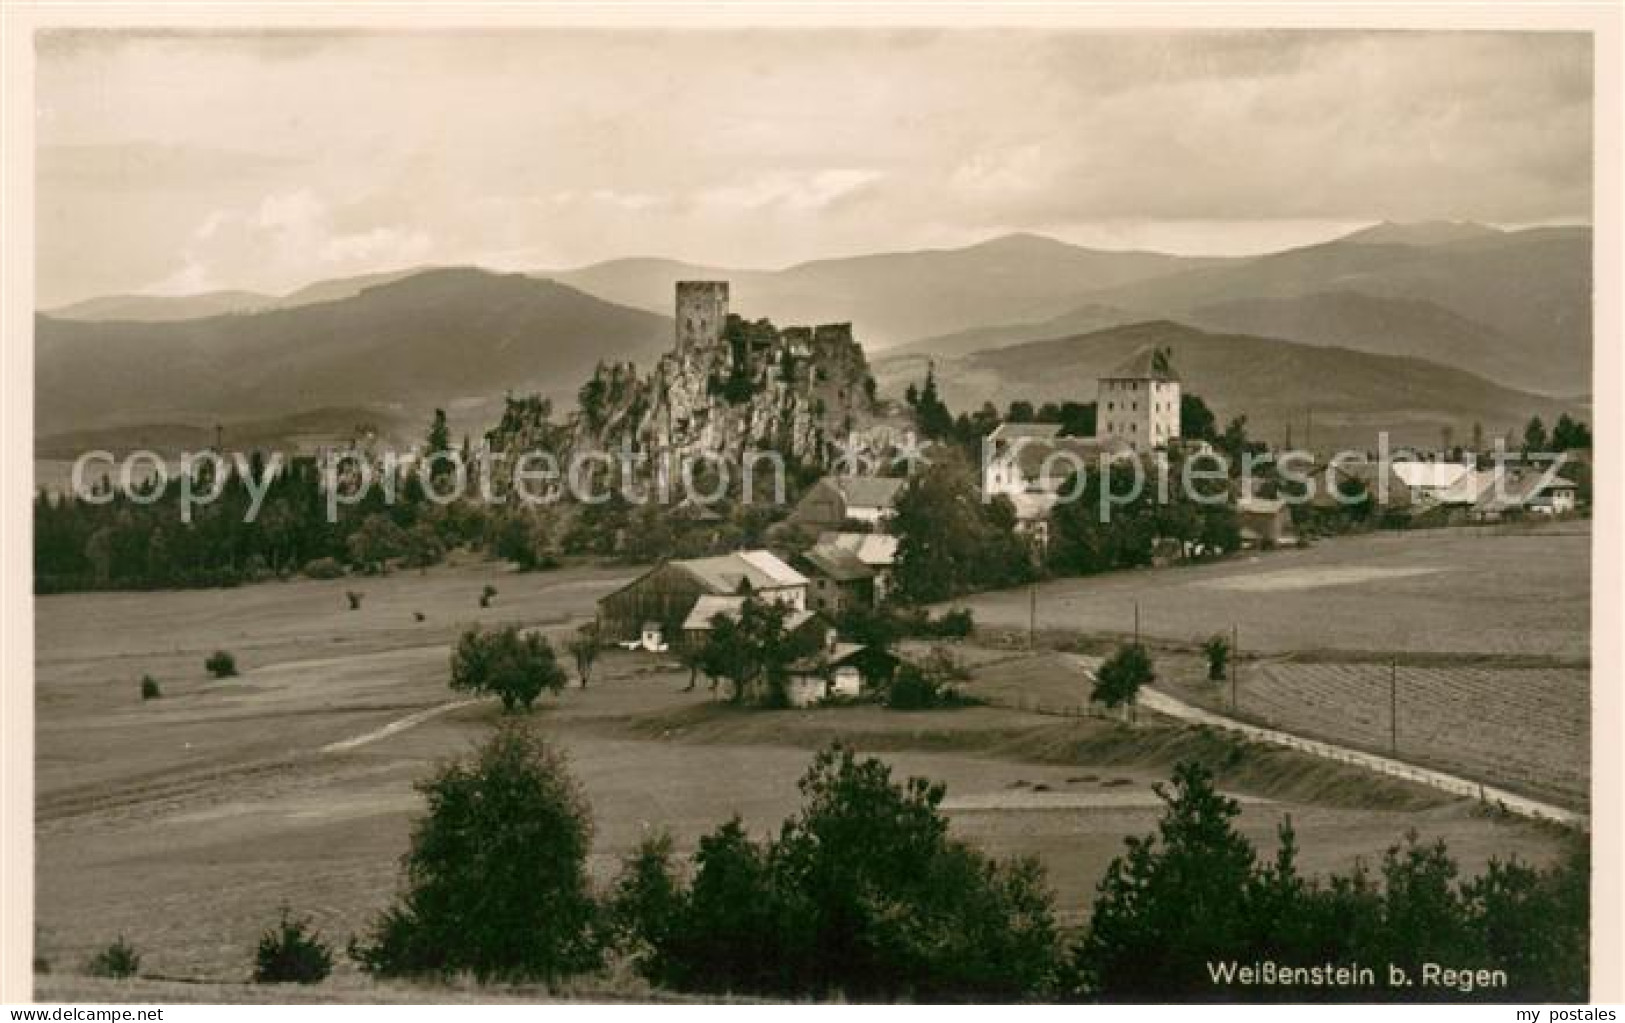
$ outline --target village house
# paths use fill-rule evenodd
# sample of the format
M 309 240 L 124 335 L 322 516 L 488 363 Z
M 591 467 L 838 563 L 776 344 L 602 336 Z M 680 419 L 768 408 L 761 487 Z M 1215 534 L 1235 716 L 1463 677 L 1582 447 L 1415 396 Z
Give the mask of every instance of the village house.
M 696 649 L 704 645 L 713 629 L 715 618 L 719 615 L 736 620 L 748 598 L 744 596 L 724 596 L 708 594 L 700 597 L 681 624 L 680 642 L 687 649 Z M 784 621 L 785 635 L 801 649 L 817 649 L 832 643 L 834 634 L 827 619 L 814 610 L 804 609 L 789 609 Z
M 797 707 L 811 706 L 829 697 L 856 698 L 890 683 L 900 661 L 896 655 L 880 648 L 851 643 L 831 641 L 826 648 L 815 655 L 798 660 L 790 666 L 787 693 L 791 705 Z
M 841 532 L 826 531 L 818 536 L 817 546 L 825 548 L 835 547 L 850 551 L 874 573 L 874 601 L 878 603 L 885 600 L 890 591 L 899 542 L 895 536 L 883 533 Z
M 1296 543 L 1290 509 L 1285 500 L 1252 496 L 1238 499 L 1235 503 L 1238 527 L 1243 548 L 1264 548 Z
M 836 615 L 851 607 L 874 607 L 877 602 L 876 572 L 861 559 L 856 552 L 844 547 L 815 544 L 799 557 L 797 565 L 810 579 L 808 602 L 813 609 Z
M 838 529 L 848 523 L 863 523 L 879 529 L 894 515 L 896 500 L 908 481 L 901 478 L 854 476 L 826 476 L 810 487 L 790 514 L 789 521 L 797 525 L 820 529 Z
M 752 550 L 705 558 L 669 561 L 660 564 L 598 601 L 598 633 L 608 642 L 620 642 L 647 636 L 646 624 L 658 623 L 666 636 L 673 636 L 680 630 L 701 597 L 708 596 L 744 598 L 750 596 L 787 605 L 797 611 L 806 610 L 808 579 L 768 550 Z

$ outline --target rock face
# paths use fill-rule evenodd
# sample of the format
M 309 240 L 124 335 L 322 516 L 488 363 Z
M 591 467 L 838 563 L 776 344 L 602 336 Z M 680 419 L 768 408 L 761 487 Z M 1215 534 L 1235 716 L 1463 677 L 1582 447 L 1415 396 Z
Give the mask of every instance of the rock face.
M 580 392 L 580 411 L 560 425 L 548 424 L 546 404 L 511 401 L 502 425 L 486 436 L 491 448 L 513 452 L 540 444 L 560 457 L 636 452 L 651 465 L 676 465 L 684 459 L 722 460 L 735 467 L 750 453 L 771 450 L 800 465 L 821 470 L 829 466 L 837 445 L 868 429 L 876 409 L 873 378 L 850 324 L 778 328 L 767 320 L 747 321 L 727 311 L 728 291 L 726 282 L 686 282 L 678 284 L 676 344 L 646 376 L 630 363 L 600 364 Z

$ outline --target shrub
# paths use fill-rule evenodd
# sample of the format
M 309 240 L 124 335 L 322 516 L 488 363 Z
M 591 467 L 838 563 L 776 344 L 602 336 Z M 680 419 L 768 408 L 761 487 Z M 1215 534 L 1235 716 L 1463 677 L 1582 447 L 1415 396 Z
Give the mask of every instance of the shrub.
M 481 981 L 552 981 L 597 967 L 601 960 L 594 904 L 585 867 L 592 832 L 588 810 L 562 756 L 520 722 L 508 722 L 469 760 L 452 762 L 418 787 L 428 802 L 428 814 L 417 822 L 405 860 L 404 891 L 374 925 L 365 943 L 352 943 L 351 954 L 367 972 L 380 976 L 448 976 L 466 971 Z
M 567 677 L 547 639 L 535 633 L 522 636 L 516 626 L 486 633 L 474 627 L 463 633 L 452 655 L 450 685 L 453 690 L 495 695 L 500 698 L 506 711 L 529 710 L 544 690 L 556 693 L 564 687 Z
M 1221 634 L 1215 634 L 1204 643 L 1203 649 L 1208 665 L 1208 680 L 1217 682 L 1225 680 L 1231 649 L 1229 640 Z
M 288 910 L 284 907 L 276 927 L 265 932 L 260 939 L 257 949 L 254 979 L 256 983 L 316 983 L 328 977 L 332 967 L 332 949 L 310 925 L 308 920 L 291 917 Z
M 763 844 L 749 838 L 737 816 L 700 841 L 692 885 L 677 885 L 659 849 L 650 849 L 630 864 L 617 890 L 641 893 L 620 903 L 653 907 L 635 917 L 630 929 L 640 971 L 654 982 L 688 990 L 751 992 L 781 996 L 824 996 L 834 991 L 865 1000 L 899 998 L 1005 1000 L 1041 997 L 1053 991 L 1063 963 L 1048 891 L 1036 860 L 994 862 L 948 835 L 948 823 L 939 808 L 945 790 L 916 777 L 895 784 L 886 765 L 836 746 L 819 753 L 800 783 L 803 808 Z
M 222 650 L 218 650 L 205 660 L 205 668 L 215 679 L 236 676 L 238 672 L 234 656 L 229 652 Z
M 140 684 L 140 689 L 142 700 L 148 700 L 160 698 L 162 695 L 160 687 L 156 680 L 149 675 L 143 675 Z
M 487 584 L 483 588 L 482 592 L 479 598 L 479 606 L 482 608 L 489 608 L 492 598 L 499 592 L 493 585 Z
M 903 710 L 930 709 L 938 704 L 938 684 L 919 668 L 911 664 L 900 665 L 886 692 L 886 706 L 892 709 Z
M 1092 700 L 1112 708 L 1134 703 L 1140 688 L 1156 679 L 1151 659 L 1144 645 L 1136 643 L 1121 647 L 1104 661 L 1096 673 L 1096 682 L 1091 695 Z
M 346 591 L 346 597 L 348 604 L 350 610 L 356 610 L 360 608 L 365 594 L 355 591 Z
M 86 963 L 85 972 L 94 977 L 121 979 L 135 976 L 139 969 L 141 956 L 121 934 L 114 942 L 99 952 Z
M 330 557 L 322 557 L 307 562 L 303 570 L 304 574 L 310 578 L 320 580 L 327 580 L 339 578 L 345 575 L 345 568 L 337 559 Z

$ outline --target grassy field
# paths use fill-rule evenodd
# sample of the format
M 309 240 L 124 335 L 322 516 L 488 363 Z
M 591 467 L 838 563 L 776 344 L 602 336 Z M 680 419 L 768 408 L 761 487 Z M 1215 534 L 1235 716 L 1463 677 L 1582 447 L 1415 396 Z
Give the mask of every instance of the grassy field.
M 52 596 L 37 600 L 37 953 L 53 970 L 42 991 L 63 1000 L 104 991 L 71 978 L 87 956 L 122 933 L 142 951 L 144 974 L 231 984 L 246 978 L 255 941 L 283 904 L 308 915 L 340 946 L 388 904 L 419 798 L 411 786 L 443 759 L 466 751 L 488 734 L 498 711 L 488 703 L 462 707 L 336 753 L 322 749 L 456 699 L 446 688 L 448 644 L 466 622 L 535 624 L 561 633 L 591 613 L 593 600 L 631 573 L 583 568 L 521 577 L 485 562 L 378 579 L 270 584 L 227 591 Z M 799 805 L 795 785 L 816 746 L 838 737 L 885 757 L 898 771 L 942 779 L 955 832 L 993 853 L 1041 855 L 1068 924 L 1082 921 L 1096 882 L 1126 835 L 1150 832 L 1158 813 L 1152 787 L 1177 755 L 1225 748 L 1184 728 L 1056 718 L 999 706 L 903 714 L 872 706 L 769 713 L 740 711 L 684 689 L 687 674 L 654 656 L 608 653 L 590 689 L 571 688 L 538 712 L 538 721 L 567 752 L 595 812 L 592 872 L 602 882 L 648 828 L 668 828 L 683 851 L 733 812 L 764 834 Z M 1409 827 L 1446 839 L 1469 871 L 1510 852 L 1544 862 L 1558 849 L 1552 832 L 1521 821 L 1485 817 L 1465 802 L 1391 790 L 1366 778 L 1285 756 L 1245 749 L 1223 784 L 1246 799 L 1242 827 L 1268 849 L 1282 814 L 1292 814 L 1309 870 L 1345 869 L 1358 857 L 1372 859 Z M 327 992 L 363 1001 L 380 997 L 345 962 Z M 236 653 L 242 678 L 207 680 L 202 659 L 219 646 Z M 141 702 L 136 681 L 148 672 L 164 687 L 163 699 Z M 475 606 L 486 582 L 500 590 L 492 609 Z M 345 589 L 366 592 L 361 610 L 346 611 Z M 1047 677 L 1044 665 L 1027 666 L 1033 680 Z
M 1453 529 L 1359 535 L 1326 540 L 1306 549 L 1283 549 L 1200 566 L 1136 571 L 1054 581 L 1037 586 L 1038 628 L 1132 635 L 1136 602 L 1143 636 L 1192 643 L 1237 626 L 1241 646 L 1251 653 L 1321 652 L 1513 655 L 1586 663 L 1590 647 L 1590 524 L 1566 521 L 1546 528 L 1512 531 Z M 958 603 L 973 610 L 978 625 L 1028 628 L 1030 592 L 1022 589 L 975 595 Z
M 1590 784 L 1589 671 L 1583 669 L 1408 665 L 1393 671 L 1386 665 L 1372 663 L 1338 664 L 1286 662 L 1244 666 L 1236 688 L 1241 718 L 1292 732 L 1386 754 L 1396 737 L 1398 758 L 1456 772 L 1538 798 L 1582 809 L 1588 805 Z M 1196 670 L 1167 686 L 1172 692 L 1211 709 L 1230 712 L 1229 687 L 1207 684 Z M 1391 731 L 1390 700 L 1397 706 L 1397 737 Z

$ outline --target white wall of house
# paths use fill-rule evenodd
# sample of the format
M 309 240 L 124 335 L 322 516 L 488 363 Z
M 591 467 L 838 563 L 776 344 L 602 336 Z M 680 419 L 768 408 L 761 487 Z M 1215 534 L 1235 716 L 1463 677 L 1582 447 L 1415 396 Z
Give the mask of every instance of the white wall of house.
M 1099 380 L 1097 387 L 1097 437 L 1101 440 L 1122 440 L 1136 451 L 1147 451 L 1162 447 L 1179 438 L 1180 383 L 1176 381 L 1151 379 L 1106 379 Z

